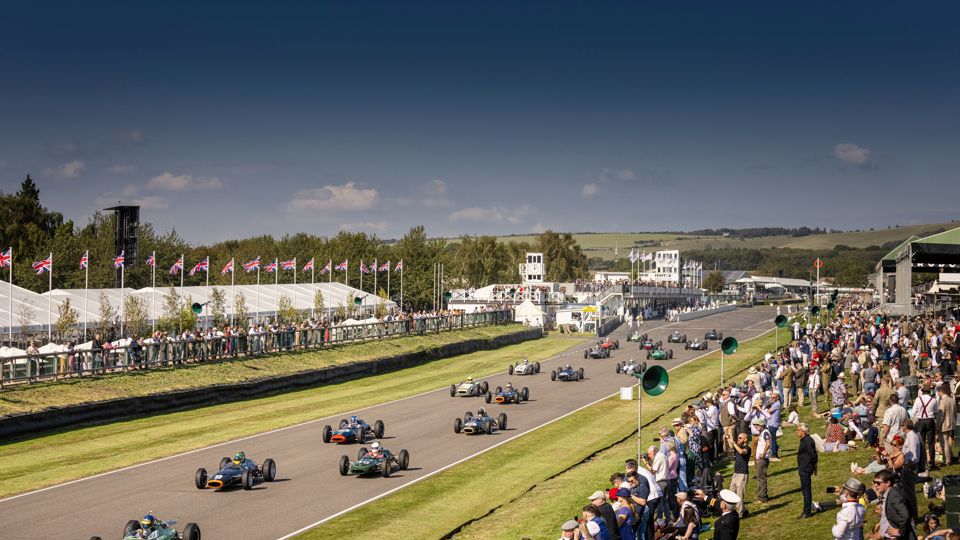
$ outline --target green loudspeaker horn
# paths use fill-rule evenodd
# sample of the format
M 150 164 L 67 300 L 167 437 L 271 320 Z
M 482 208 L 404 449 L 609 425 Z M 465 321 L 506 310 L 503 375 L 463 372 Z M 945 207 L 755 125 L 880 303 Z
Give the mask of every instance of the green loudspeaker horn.
M 193 303 L 191 307 L 192 311 L 196 314 L 200 314 L 201 313 L 203 309 L 203 305 L 199 303 Z
M 641 379 L 641 386 L 644 392 L 651 396 L 657 396 L 663 393 L 667 389 L 669 382 L 669 375 L 666 369 L 660 366 L 653 366 L 643 372 Z
M 452 293 L 449 291 L 445 291 L 443 294 L 443 298 L 448 301 L 452 298 Z
M 738 347 L 738 342 L 736 338 L 729 336 L 722 340 L 721 345 L 721 349 L 723 353 L 728 355 L 733 354 L 737 351 Z
M 810 308 L 810 313 L 815 316 L 819 314 L 820 310 L 820 307 L 815 305 Z
M 828 312 L 829 311 L 834 311 L 835 307 L 836 307 L 834 302 L 829 302 L 827 305 Z
M 361 297 L 355 297 L 354 300 L 354 304 L 358 306 L 359 306 L 362 304 L 363 300 Z
M 783 328 L 787 326 L 788 324 L 788 318 L 784 315 L 777 315 L 774 320 L 775 325 L 779 328 Z

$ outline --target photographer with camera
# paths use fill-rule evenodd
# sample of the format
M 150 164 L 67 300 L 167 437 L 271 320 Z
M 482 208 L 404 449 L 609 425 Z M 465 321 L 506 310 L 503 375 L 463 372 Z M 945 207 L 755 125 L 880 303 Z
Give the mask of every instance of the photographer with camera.
M 865 512 L 865 508 L 859 501 L 860 496 L 865 492 L 865 486 L 858 480 L 850 477 L 841 488 L 836 490 L 841 492 L 840 498 L 842 502 L 841 509 L 837 514 L 836 522 L 831 531 L 835 540 L 858 540 L 863 538 L 863 527 Z
M 892 470 L 884 470 L 876 473 L 873 483 L 873 488 L 880 500 L 882 512 L 878 532 L 867 537 L 872 539 L 879 540 L 891 538 L 897 538 L 905 540 L 916 540 L 917 538 L 912 515 L 904 494 L 902 488 L 896 485 L 897 476 Z

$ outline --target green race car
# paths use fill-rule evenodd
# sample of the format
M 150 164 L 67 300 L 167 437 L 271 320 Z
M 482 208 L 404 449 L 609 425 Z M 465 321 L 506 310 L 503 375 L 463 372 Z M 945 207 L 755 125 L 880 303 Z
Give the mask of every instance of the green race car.
M 151 514 L 147 514 L 141 521 L 129 520 L 123 528 L 122 540 L 201 540 L 201 534 L 199 526 L 195 523 L 187 523 L 182 532 L 178 532 L 173 526 L 177 521 L 164 521 L 156 518 Z M 100 536 L 93 536 L 90 540 L 101 540 Z
M 343 477 L 352 474 L 364 476 L 378 474 L 386 478 L 396 470 L 407 470 L 409 463 L 409 452 L 403 448 L 397 455 L 381 447 L 375 442 L 372 449 L 360 448 L 357 461 L 351 461 L 347 455 L 340 456 L 339 471 Z
M 673 358 L 673 350 L 671 349 L 665 350 L 661 348 L 650 350 L 647 351 L 647 359 L 660 360 L 668 360 Z

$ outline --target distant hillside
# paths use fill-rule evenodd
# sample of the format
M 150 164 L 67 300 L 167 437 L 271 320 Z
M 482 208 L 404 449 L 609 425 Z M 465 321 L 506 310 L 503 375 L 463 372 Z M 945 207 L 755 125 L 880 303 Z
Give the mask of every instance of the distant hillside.
M 831 249 L 837 246 L 846 246 L 851 248 L 892 247 L 912 235 L 925 236 L 960 226 L 960 221 L 946 223 L 928 224 L 849 232 L 838 232 L 811 234 L 800 236 L 788 234 L 748 237 L 736 237 L 733 229 L 721 229 L 721 231 L 731 231 L 731 236 L 663 232 L 643 233 L 594 233 L 584 232 L 574 233 L 574 237 L 589 258 L 613 259 L 615 247 L 621 257 L 626 257 L 632 247 L 638 247 L 645 250 L 676 249 L 683 251 L 720 249 L 725 248 L 786 248 L 820 250 Z M 499 236 L 501 242 L 529 242 L 535 239 L 536 235 Z M 756 234 L 757 229 L 740 229 Z

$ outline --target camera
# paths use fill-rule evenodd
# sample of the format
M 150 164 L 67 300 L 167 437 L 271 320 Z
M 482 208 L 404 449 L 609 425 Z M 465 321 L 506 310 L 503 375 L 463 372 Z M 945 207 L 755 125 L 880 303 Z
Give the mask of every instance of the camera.
M 831 486 L 826 488 L 826 493 L 829 494 L 836 494 L 838 491 L 836 486 Z

